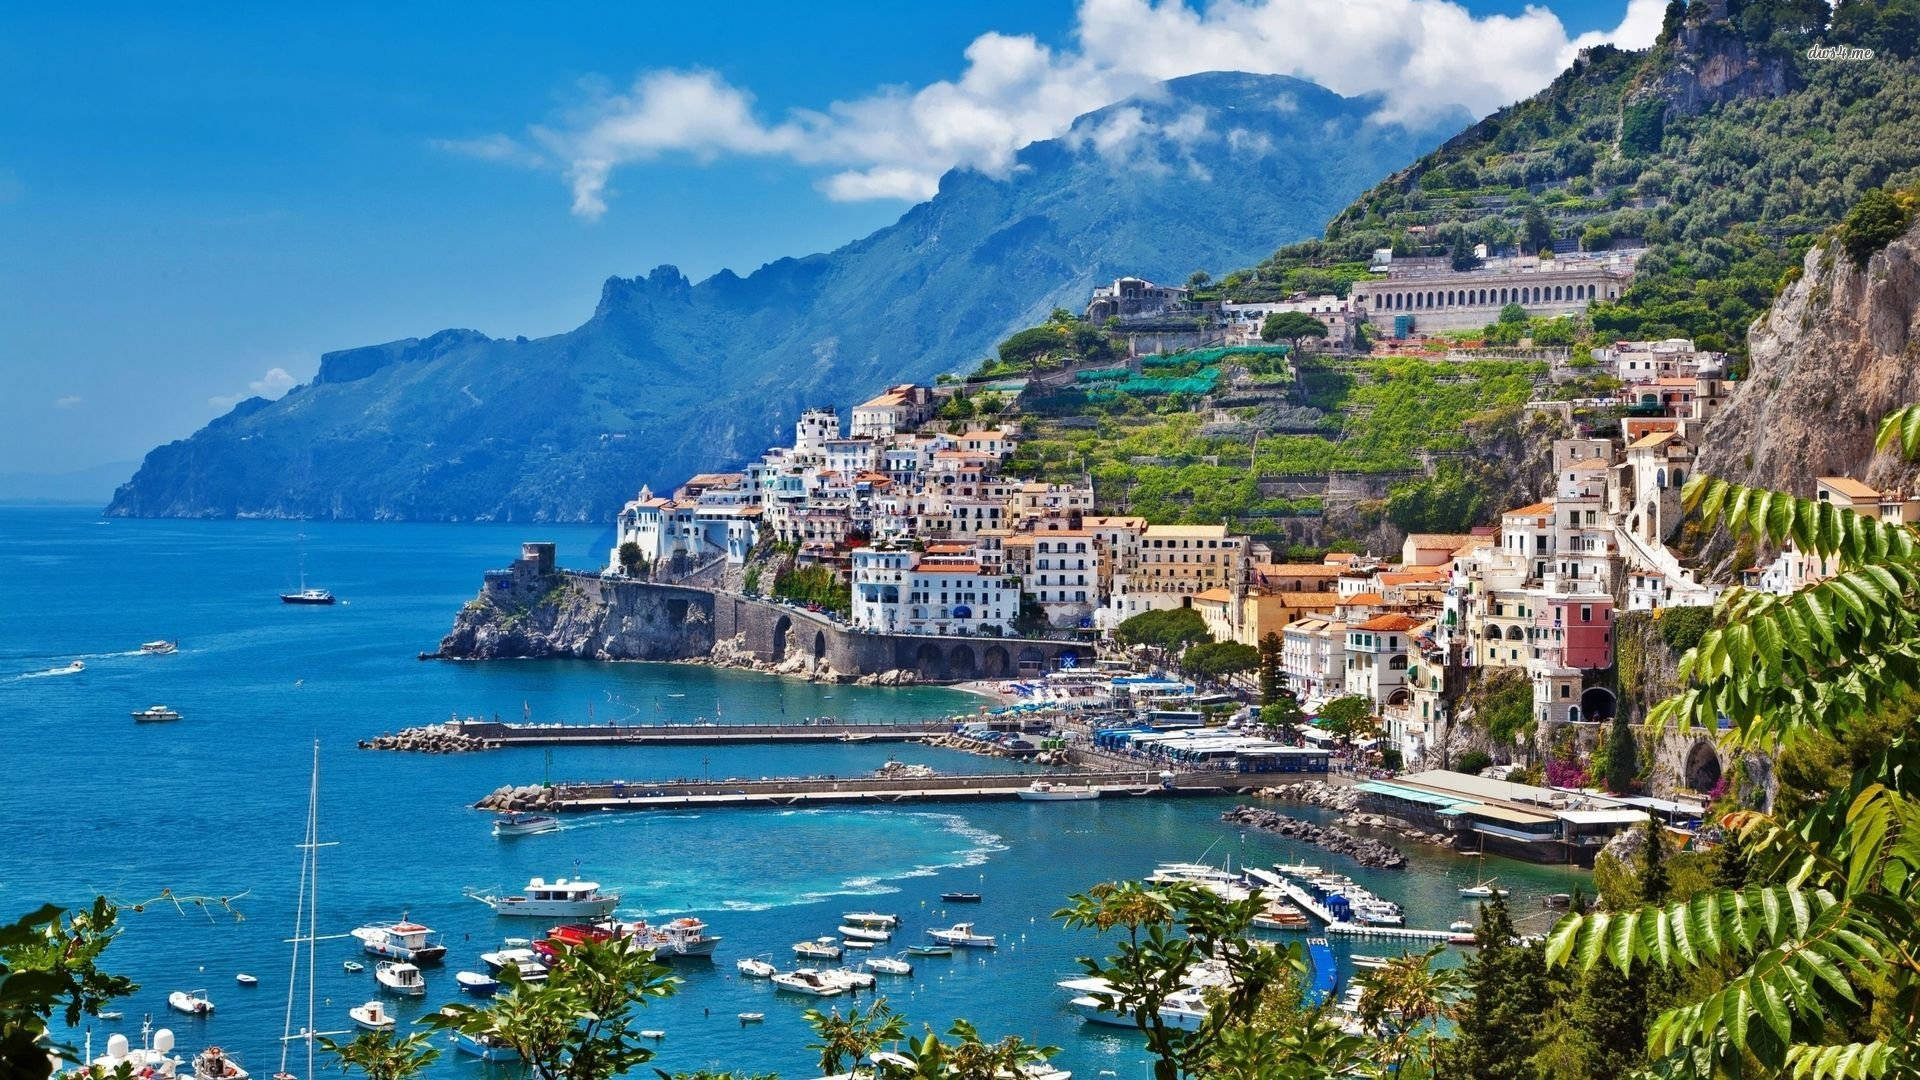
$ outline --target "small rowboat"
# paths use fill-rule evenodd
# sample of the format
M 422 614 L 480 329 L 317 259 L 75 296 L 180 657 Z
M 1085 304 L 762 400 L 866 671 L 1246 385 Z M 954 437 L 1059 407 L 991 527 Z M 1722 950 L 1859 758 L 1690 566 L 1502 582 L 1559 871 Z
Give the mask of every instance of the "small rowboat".
M 738 1014 L 738 1019 L 743 1026 L 752 1023 L 758 1023 L 764 1021 L 765 1017 L 764 1013 L 760 1012 L 742 1012 Z
M 955 950 L 949 945 L 914 944 L 907 946 L 906 951 L 909 955 L 926 956 L 951 956 Z
M 257 985 L 258 979 L 253 975 L 246 973 L 239 973 L 235 977 L 237 983 L 242 986 L 251 987 Z

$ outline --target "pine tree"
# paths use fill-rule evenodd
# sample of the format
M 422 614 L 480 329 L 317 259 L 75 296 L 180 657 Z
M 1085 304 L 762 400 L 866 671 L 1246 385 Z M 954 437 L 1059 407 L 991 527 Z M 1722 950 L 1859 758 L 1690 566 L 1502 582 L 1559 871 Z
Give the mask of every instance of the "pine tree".
M 1647 1061 L 1648 1023 L 1671 998 L 1673 980 L 1669 974 L 1643 965 L 1624 974 L 1614 965 L 1597 965 L 1581 974 L 1578 999 L 1572 1012 L 1572 1028 L 1583 1075 L 1598 1078 L 1630 1075 Z M 1664 830 L 1652 819 L 1647 822 L 1644 867 L 1638 879 L 1638 903 L 1657 904 L 1668 901 L 1672 884 L 1666 865 Z
M 1444 1050 L 1435 1075 L 1490 1080 L 1533 1080 L 1535 1072 L 1531 1059 L 1538 1050 L 1541 1037 L 1540 1017 L 1554 1001 L 1540 945 L 1518 945 L 1505 901 L 1497 895 L 1482 906 L 1477 931 L 1478 953 L 1466 964 L 1466 981 L 1472 994 L 1458 1018 L 1456 1036 Z

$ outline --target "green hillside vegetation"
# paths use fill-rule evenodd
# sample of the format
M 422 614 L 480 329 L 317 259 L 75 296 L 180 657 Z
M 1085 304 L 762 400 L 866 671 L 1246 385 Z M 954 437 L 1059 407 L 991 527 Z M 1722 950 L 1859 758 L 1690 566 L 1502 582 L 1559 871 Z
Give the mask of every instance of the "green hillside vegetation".
M 1593 307 L 1591 328 L 1600 339 L 1692 336 L 1706 347 L 1744 352 L 1746 326 L 1768 305 L 1813 234 L 1837 221 L 1867 190 L 1920 179 L 1920 13 L 1913 0 L 1844 0 L 1831 15 L 1820 0 L 1699 0 L 1670 6 L 1661 40 L 1645 53 L 1593 48 L 1540 94 L 1494 114 L 1364 194 L 1329 224 L 1322 238 L 1286 246 L 1258 265 L 1226 275 L 1217 283 L 1222 297 L 1238 300 L 1264 299 L 1297 289 L 1345 291 L 1377 247 L 1401 255 L 1458 255 L 1478 242 L 1494 250 L 1539 251 L 1560 239 L 1594 250 L 1641 240 L 1650 247 L 1622 300 Z M 1815 43 L 1873 48 L 1872 62 L 1807 60 L 1806 48 Z M 1732 75 L 1709 86 L 1699 73 L 1708 69 Z
M 1011 473 L 1063 482 L 1091 474 L 1104 510 L 1141 515 L 1156 523 L 1231 521 L 1256 533 L 1268 531 L 1271 519 L 1320 512 L 1321 499 L 1261 495 L 1260 476 L 1322 476 L 1333 470 L 1380 474 L 1422 469 L 1422 451 L 1467 453 L 1475 449 L 1464 427 L 1473 419 L 1517 409 L 1546 375 L 1545 364 L 1519 361 L 1446 361 L 1404 357 L 1351 359 L 1306 355 L 1287 372 L 1284 396 L 1271 404 L 1232 407 L 1233 423 L 1208 422 L 1180 393 L 1162 394 L 1158 409 L 1126 407 L 1143 396 L 1115 389 L 1106 403 L 1081 388 L 1025 397 L 1020 406 L 1029 433 L 1009 464 Z M 1255 365 L 1271 370 L 1281 357 L 1262 351 L 1210 350 L 1144 359 L 1143 370 L 1205 373 L 1217 380 Z M 1134 377 L 1094 385 L 1127 386 Z

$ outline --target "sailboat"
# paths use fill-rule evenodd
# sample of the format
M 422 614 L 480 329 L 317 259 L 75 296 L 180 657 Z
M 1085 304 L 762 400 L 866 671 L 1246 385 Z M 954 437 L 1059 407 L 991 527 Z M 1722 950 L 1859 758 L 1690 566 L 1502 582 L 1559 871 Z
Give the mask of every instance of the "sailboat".
M 336 602 L 334 595 L 326 588 L 310 587 L 306 584 L 305 556 L 304 551 L 301 557 L 300 586 L 297 592 L 283 593 L 280 598 L 285 604 L 312 605 L 330 605 Z
M 306 827 L 299 848 L 302 854 L 294 933 L 288 940 L 291 946 L 290 971 L 283 1027 L 281 1060 L 272 1080 L 297 1080 L 288 1067 L 288 1052 L 295 1043 L 305 1043 L 306 1077 L 315 1077 L 315 1040 L 322 1036 L 331 1037 L 348 1034 L 344 1031 L 316 1031 L 315 942 L 350 936 L 345 934 L 317 935 L 317 856 L 319 848 L 335 846 L 334 842 L 322 842 L 318 840 L 319 744 L 317 739 L 313 747 L 313 762 Z M 302 967 L 304 945 L 307 1020 L 298 1032 L 294 1031 L 294 1013 Z

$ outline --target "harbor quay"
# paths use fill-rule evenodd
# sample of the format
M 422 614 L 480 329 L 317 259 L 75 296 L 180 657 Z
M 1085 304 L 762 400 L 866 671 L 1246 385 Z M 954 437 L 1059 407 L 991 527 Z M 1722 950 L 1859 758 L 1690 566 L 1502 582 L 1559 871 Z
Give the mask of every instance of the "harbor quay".
M 1082 801 L 1089 798 L 1174 797 L 1252 793 L 1251 777 L 1227 772 L 1172 773 L 1135 769 L 1046 774 L 993 774 L 910 777 L 800 777 L 753 780 L 611 781 L 555 784 L 549 787 L 501 788 L 474 804 L 476 809 L 499 812 L 536 810 L 555 813 L 712 807 L 789 807 L 857 803 L 889 805 L 918 802 L 981 802 L 1032 798 L 1048 789 L 1078 793 L 1078 800 L 1046 799 L 1041 801 Z
M 905 742 L 946 734 L 955 726 L 948 720 L 855 723 L 821 718 L 787 723 L 743 723 L 559 724 L 512 723 L 494 720 L 462 719 L 382 736 L 362 744 L 372 749 L 420 749 L 445 739 L 451 749 L 478 750 L 540 746 L 798 744 L 841 742 Z

